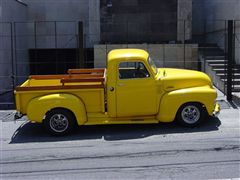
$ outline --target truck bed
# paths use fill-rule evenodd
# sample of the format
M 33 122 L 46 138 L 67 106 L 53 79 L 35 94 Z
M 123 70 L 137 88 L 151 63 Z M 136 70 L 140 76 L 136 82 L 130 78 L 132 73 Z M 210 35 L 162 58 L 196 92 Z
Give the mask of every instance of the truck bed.
M 28 104 L 32 99 L 46 95 L 50 94 L 63 93 L 72 94 L 80 98 L 85 104 L 87 113 L 101 113 L 105 112 L 104 92 L 105 74 L 105 69 L 69 69 L 68 74 L 60 75 L 35 75 L 29 76 L 29 79 L 25 81 L 22 85 L 16 87 L 15 93 L 16 101 L 16 106 L 17 110 L 23 114 L 27 114 L 27 108 Z
M 16 87 L 16 91 L 24 91 L 45 90 L 66 89 L 77 89 L 100 88 L 104 88 L 105 76 L 105 69 L 68 69 L 68 74 L 62 75 L 33 75 L 28 77 L 30 78 L 21 85 Z

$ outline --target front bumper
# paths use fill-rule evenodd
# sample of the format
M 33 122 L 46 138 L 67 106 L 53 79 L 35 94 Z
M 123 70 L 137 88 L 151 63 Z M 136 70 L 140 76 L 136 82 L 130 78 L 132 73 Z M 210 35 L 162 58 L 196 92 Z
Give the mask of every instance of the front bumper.
M 213 116 L 216 117 L 220 114 L 220 107 L 218 103 L 216 101 L 214 108 Z

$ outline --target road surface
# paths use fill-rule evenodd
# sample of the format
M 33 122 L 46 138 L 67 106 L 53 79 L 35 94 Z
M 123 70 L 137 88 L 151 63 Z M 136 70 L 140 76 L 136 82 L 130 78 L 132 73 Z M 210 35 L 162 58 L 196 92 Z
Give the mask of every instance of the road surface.
M 88 179 L 169 179 L 217 179 L 240 178 L 240 116 L 239 109 L 231 107 L 227 102 L 221 101 L 222 111 L 218 118 L 211 118 L 200 127 L 191 129 L 180 127 L 173 123 L 169 124 L 149 125 L 137 125 L 91 126 L 81 127 L 73 134 L 63 137 L 54 137 L 47 134 L 41 125 L 24 121 L 24 119 L 15 123 L 11 120 L 12 111 L 1 111 L 1 138 L 1 160 L 0 164 L 1 168 L 1 179 Z

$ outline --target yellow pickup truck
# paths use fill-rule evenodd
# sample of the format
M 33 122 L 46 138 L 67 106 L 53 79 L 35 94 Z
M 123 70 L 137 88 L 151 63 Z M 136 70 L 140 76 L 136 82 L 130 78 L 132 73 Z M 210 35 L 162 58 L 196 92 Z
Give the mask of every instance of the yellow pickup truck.
M 71 132 L 72 129 L 78 125 L 119 124 L 129 124 L 152 123 L 177 121 L 183 125 L 190 127 L 196 126 L 210 115 L 213 115 L 219 112 L 219 107 L 216 101 L 217 94 L 210 79 L 206 74 L 197 71 L 166 68 L 157 68 L 146 51 L 138 49 L 120 49 L 109 52 L 107 59 L 107 69 L 72 69 L 68 70 L 68 74 L 60 75 L 37 75 L 29 76 L 29 79 L 20 86 L 16 87 L 15 94 L 17 114 L 16 112 L 16 118 L 26 115 L 29 120 L 40 123 L 44 123 L 48 131 L 57 135 L 62 135 Z

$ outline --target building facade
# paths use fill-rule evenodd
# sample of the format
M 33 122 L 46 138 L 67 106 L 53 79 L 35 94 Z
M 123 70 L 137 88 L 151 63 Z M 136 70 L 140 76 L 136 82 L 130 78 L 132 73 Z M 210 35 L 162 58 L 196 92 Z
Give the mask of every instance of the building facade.
M 62 73 L 69 67 L 77 67 L 79 52 L 79 22 L 83 22 L 83 48 L 86 49 L 85 58 L 90 58 L 94 60 L 93 54 L 94 45 L 103 43 L 107 43 L 111 44 L 116 43 L 181 43 L 186 40 L 192 41 L 192 0 L 165 0 L 161 1 L 157 0 L 62 0 L 1 0 L 0 3 L 0 44 L 0 82 L 1 86 L 0 95 L 0 102 L 8 102 L 13 87 L 23 82 L 31 73 Z M 61 64 L 63 58 L 65 62 Z M 73 62 L 76 66 L 71 66 Z
M 240 36 L 240 0 L 210 0 L 212 1 L 206 0 L 193 0 L 193 34 L 198 42 L 207 43 L 216 43 L 220 48 L 224 49 L 226 45 L 226 41 L 225 36 L 227 28 L 227 20 L 235 20 L 235 60 L 237 64 L 240 64 L 240 40 L 239 42 Z

